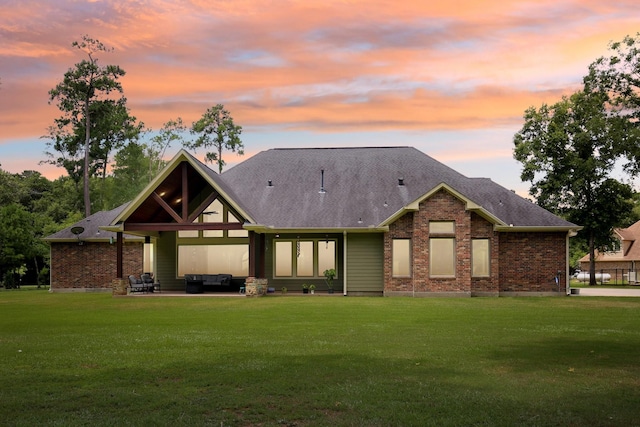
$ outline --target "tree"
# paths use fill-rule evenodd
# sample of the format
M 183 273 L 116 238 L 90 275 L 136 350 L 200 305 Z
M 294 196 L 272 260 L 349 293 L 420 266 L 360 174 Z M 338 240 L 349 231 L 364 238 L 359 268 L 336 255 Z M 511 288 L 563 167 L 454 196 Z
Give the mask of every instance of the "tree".
M 99 179 L 99 183 L 95 183 L 99 200 L 96 204 L 97 209 L 109 209 L 113 207 L 107 199 L 106 194 L 109 190 L 106 182 L 110 167 L 112 153 L 124 150 L 131 145 L 135 145 L 140 135 L 144 130 L 144 123 L 136 123 L 136 118 L 130 115 L 126 105 L 126 98 L 122 97 L 118 101 L 108 100 L 96 102 L 93 106 L 97 110 L 91 131 L 92 139 L 90 154 L 90 169 Z M 129 188 L 133 183 L 128 183 Z
M 14 281 L 14 274 L 19 270 L 24 270 L 26 261 L 35 256 L 35 251 L 38 246 L 35 240 L 35 233 L 32 214 L 18 204 L 13 203 L 8 205 L 0 207 L 0 277 L 7 288 L 13 287 Z
M 613 242 L 613 228 L 623 225 L 633 206 L 631 187 L 610 177 L 617 161 L 626 158 L 623 141 L 628 137 L 630 122 L 618 116 L 609 114 L 607 107 L 608 95 L 598 92 L 579 91 L 551 106 L 543 105 L 538 109 L 531 107 L 526 110 L 524 127 L 514 136 L 514 157 L 524 165 L 521 179 L 532 183 L 530 193 L 540 205 L 584 227 L 583 232 L 588 242 L 591 259 L 590 266 L 590 284 L 595 284 L 595 249 L 608 249 Z
M 619 148 L 624 154 L 628 161 L 624 166 L 633 176 L 640 174 L 640 147 L 638 143 L 640 131 L 640 32 L 635 37 L 627 36 L 621 41 L 610 43 L 611 55 L 599 58 L 590 65 L 588 74 L 584 79 L 585 91 L 596 93 L 606 97 L 607 108 L 609 115 L 617 117 L 628 122 L 627 135 L 618 142 Z
M 4 206 L 13 203 L 18 202 L 19 199 L 16 193 L 16 188 L 18 184 L 15 175 L 0 169 L 0 206 Z
M 193 123 L 192 128 L 192 133 L 201 135 L 194 142 L 186 144 L 189 148 L 197 149 L 203 147 L 207 149 L 211 147 L 217 151 L 211 152 L 207 152 L 205 160 L 212 163 L 217 163 L 221 174 L 225 163 L 222 157 L 222 151 L 226 149 L 232 152 L 236 152 L 240 155 L 244 155 L 243 144 L 239 137 L 242 131 L 242 127 L 235 125 L 229 111 L 226 110 L 222 104 L 218 104 L 208 109 L 203 115 L 201 119 Z
M 63 81 L 49 92 L 50 102 L 56 101 L 63 116 L 55 120 L 55 125 L 53 129 L 54 148 L 58 151 L 69 153 L 72 157 L 65 166 L 77 173 L 78 166 L 74 164 L 79 152 L 80 136 L 84 142 L 83 147 L 83 164 L 82 169 L 84 184 L 84 200 L 85 216 L 89 216 L 91 211 L 89 180 L 90 176 L 92 115 L 92 107 L 97 101 L 104 100 L 106 95 L 114 91 L 122 93 L 122 87 L 118 79 L 126 74 L 119 66 L 113 65 L 99 66 L 96 53 L 111 51 L 100 42 L 85 35 L 80 42 L 76 41 L 71 45 L 87 54 L 88 59 L 83 60 L 65 73 Z M 68 126 L 72 128 L 72 132 L 63 132 Z
M 44 285 L 48 280 L 48 264 L 49 248 L 42 238 L 76 222 L 82 218 L 81 210 L 81 201 L 74 189 L 72 180 L 68 177 L 63 177 L 51 182 L 37 171 L 25 171 L 19 174 L 11 174 L 0 169 L 0 281 L 4 281 L 5 286 L 16 284 L 16 277 L 30 284 Z
M 50 159 L 39 163 L 47 163 L 64 168 L 74 184 L 76 191 L 82 193 L 79 188 L 83 178 L 83 169 L 84 155 L 83 150 L 82 137 L 71 131 L 68 128 L 70 121 L 57 119 L 56 124 L 49 127 L 47 136 L 50 140 L 46 145 L 59 153 L 57 157 L 54 153 L 45 150 L 45 155 Z
M 125 97 L 118 100 L 105 100 L 95 101 L 91 107 L 91 141 L 89 155 L 89 165 L 90 187 L 91 193 L 98 196 L 96 202 L 96 197 L 92 197 L 92 210 L 105 208 L 109 203 L 105 201 L 105 193 L 107 189 L 106 178 L 110 170 L 112 155 L 114 151 L 123 149 L 128 143 L 135 143 L 144 129 L 144 123 L 136 123 L 136 118 L 130 115 L 125 103 Z M 51 152 L 46 153 L 52 159 L 47 162 L 64 168 L 73 180 L 78 191 L 83 178 L 84 162 L 84 154 L 83 143 L 85 131 L 84 124 L 80 124 L 76 129 L 51 127 L 49 137 L 52 141 L 49 145 L 60 153 L 57 157 Z M 92 177 L 98 177 L 100 182 L 93 182 Z
M 91 131 L 92 139 L 90 160 L 95 166 L 94 168 L 98 176 L 104 179 L 108 172 L 112 152 L 120 149 L 133 142 L 137 141 L 140 135 L 144 130 L 144 124 L 136 121 L 136 117 L 130 115 L 126 103 L 126 98 L 123 97 L 115 101 L 113 100 L 105 100 L 94 103 L 92 115 L 94 118 L 92 121 L 93 127 Z
M 145 155 L 146 145 L 132 142 L 117 152 L 114 159 L 115 161 L 112 175 L 106 179 L 105 187 L 112 189 L 107 200 L 108 202 L 104 209 L 111 209 L 133 199 L 136 195 L 142 191 L 152 178 L 149 174 L 149 169 L 150 159 Z
M 149 158 L 149 179 L 151 179 L 158 174 L 165 165 L 165 161 L 163 159 L 167 149 L 175 142 L 180 142 L 183 146 L 185 143 L 182 135 L 187 129 L 183 122 L 182 118 L 178 117 L 176 120 L 171 119 L 165 123 L 157 135 L 151 138 L 151 143 L 146 146 L 146 154 Z

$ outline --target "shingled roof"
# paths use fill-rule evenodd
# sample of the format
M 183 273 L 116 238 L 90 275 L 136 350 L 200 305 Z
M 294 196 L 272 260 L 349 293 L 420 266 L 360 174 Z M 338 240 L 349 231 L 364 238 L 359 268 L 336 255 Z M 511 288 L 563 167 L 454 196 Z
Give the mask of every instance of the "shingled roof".
M 322 229 L 326 228 L 349 229 L 380 227 L 389 219 L 400 215 L 422 198 L 439 189 L 446 189 L 461 198 L 470 207 L 491 220 L 498 226 L 520 228 L 536 228 L 575 229 L 579 227 L 558 217 L 486 178 L 468 178 L 412 147 L 365 147 L 361 148 L 326 148 L 272 149 L 259 153 L 225 172 L 221 176 L 257 222 L 263 226 L 278 229 Z
M 359 148 L 324 148 L 270 149 L 257 154 L 220 175 L 182 149 L 158 177 L 131 203 L 106 212 L 99 212 L 75 224 L 85 229 L 79 236 L 83 240 L 107 240 L 115 234 L 105 230 L 99 232 L 98 227 L 113 225 L 127 218 L 142 200 L 181 162 L 186 160 L 233 204 L 238 211 L 244 214 L 247 228 L 282 230 L 382 230 L 405 213 L 417 209 L 418 203 L 440 190 L 448 191 L 464 202 L 467 207 L 491 221 L 498 230 L 554 230 L 579 230 L 579 226 L 566 221 L 486 178 L 468 178 L 413 147 L 363 147 Z M 70 241 L 78 238 L 70 227 L 44 239 L 50 241 Z
M 96 242 L 116 240 L 116 233 L 104 230 L 99 228 L 110 224 L 124 209 L 129 204 L 126 203 L 109 211 L 100 211 L 76 223 L 45 238 L 44 241 L 71 242 L 81 241 L 92 242 Z M 142 237 L 125 234 L 125 239 L 130 240 L 143 240 Z M 72 229 L 76 227 L 81 227 L 82 231 L 77 234 L 73 233 Z

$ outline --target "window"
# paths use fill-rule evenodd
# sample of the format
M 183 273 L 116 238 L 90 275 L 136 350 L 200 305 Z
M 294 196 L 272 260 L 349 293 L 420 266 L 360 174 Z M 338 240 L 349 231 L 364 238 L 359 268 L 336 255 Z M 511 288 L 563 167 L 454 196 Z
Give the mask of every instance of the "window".
M 455 222 L 451 221 L 430 221 L 429 224 L 429 231 L 430 235 L 439 234 L 448 234 L 453 235 L 455 232 Z
M 411 239 L 393 239 L 392 244 L 392 277 L 411 277 Z
M 249 269 L 248 263 L 249 255 L 249 249 L 248 245 L 178 245 L 178 276 L 183 276 L 186 274 L 231 274 L 234 276 L 247 276 Z
M 178 237 L 183 238 L 198 238 L 200 233 L 196 230 L 179 230 L 178 233 Z M 197 220 L 193 221 L 197 223 Z
M 473 239 L 471 248 L 472 254 L 472 277 L 488 277 L 490 274 L 490 239 Z
M 204 211 L 202 217 L 203 222 L 208 223 L 220 223 L 224 222 L 223 211 L 224 209 L 222 203 L 218 200 L 214 200 Z M 223 230 L 203 230 L 203 237 L 223 237 Z
M 323 272 L 327 269 L 336 269 L 336 240 L 276 240 L 274 247 L 274 275 L 277 277 L 324 277 Z
M 228 237 L 248 237 L 248 230 L 228 230 L 227 235 L 228 233 Z M 230 212 L 228 212 L 228 218 L 227 222 L 230 223 L 237 223 L 240 221 Z
M 292 241 L 277 241 L 275 244 L 275 276 L 280 277 L 289 277 L 293 275 L 292 248 Z
M 297 244 L 297 249 L 296 272 L 298 277 L 313 277 L 314 273 L 314 245 L 312 241 L 298 241 Z
M 330 269 L 336 269 L 336 265 L 335 261 L 336 253 L 335 248 L 336 242 L 331 240 L 327 240 L 323 241 L 317 241 L 317 251 L 318 263 L 317 276 L 323 276 L 324 271 Z
M 154 272 L 155 270 L 154 266 L 155 266 L 154 258 L 155 254 L 155 249 L 154 244 L 150 243 L 144 243 L 143 268 L 143 272 Z
M 455 221 L 431 221 L 429 224 L 430 237 L 429 242 L 429 255 L 430 277 L 455 277 L 456 255 L 455 228 Z
M 240 221 L 220 200 L 216 199 L 204 210 L 200 216 L 193 221 L 193 223 L 239 223 Z M 231 238 L 247 238 L 249 234 L 248 230 L 240 229 L 234 230 L 202 230 L 202 232 L 195 230 L 178 230 L 178 238 L 222 238 L 226 237 Z
M 430 238 L 430 275 L 433 277 L 455 277 L 455 238 Z

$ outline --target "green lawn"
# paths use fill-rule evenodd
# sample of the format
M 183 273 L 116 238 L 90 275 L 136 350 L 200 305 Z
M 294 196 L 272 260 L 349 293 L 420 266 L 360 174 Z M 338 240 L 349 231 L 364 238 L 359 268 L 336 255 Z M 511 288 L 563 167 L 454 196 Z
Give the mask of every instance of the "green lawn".
M 179 298 L 112 297 L 104 294 L 50 294 L 45 291 L 0 291 L 0 425 L 114 426 L 127 425 L 294 426 L 458 426 L 481 425 L 625 426 L 640 425 L 640 298 L 598 298 L 594 297 L 431 299 L 298 296 L 254 298 Z

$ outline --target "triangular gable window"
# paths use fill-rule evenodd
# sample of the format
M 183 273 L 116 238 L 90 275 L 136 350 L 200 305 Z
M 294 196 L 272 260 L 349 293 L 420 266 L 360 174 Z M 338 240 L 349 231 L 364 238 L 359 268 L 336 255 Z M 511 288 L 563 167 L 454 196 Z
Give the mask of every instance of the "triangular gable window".
M 246 230 L 228 230 L 228 237 L 248 237 L 248 231 Z M 230 212 L 228 212 L 228 218 L 227 222 L 232 223 L 239 223 L 240 221 Z
M 248 231 L 240 228 L 242 225 L 240 221 L 227 205 L 217 198 L 203 210 L 193 222 L 198 230 L 178 230 L 178 238 L 196 238 L 201 237 L 205 238 L 242 237 L 248 237 Z M 207 229 L 206 224 L 211 224 L 211 229 Z M 229 226 L 231 224 L 237 225 L 235 227 Z
M 224 223 L 224 205 L 218 200 L 216 200 L 208 206 L 202 213 L 202 221 L 209 223 Z M 203 230 L 203 237 L 224 237 L 224 233 L 223 230 Z

